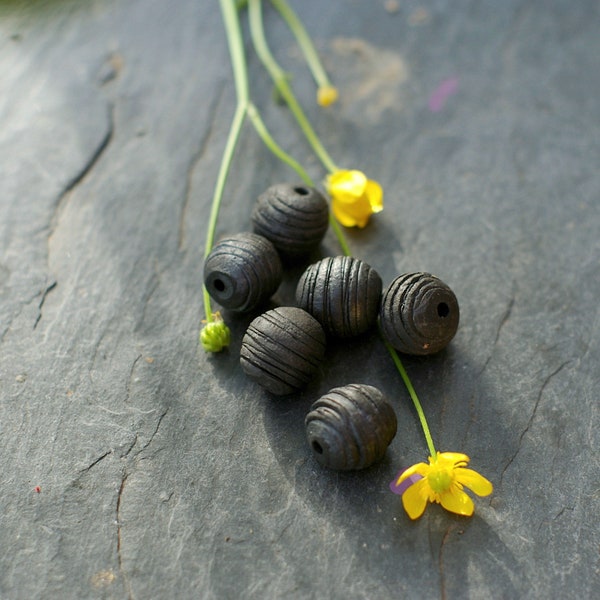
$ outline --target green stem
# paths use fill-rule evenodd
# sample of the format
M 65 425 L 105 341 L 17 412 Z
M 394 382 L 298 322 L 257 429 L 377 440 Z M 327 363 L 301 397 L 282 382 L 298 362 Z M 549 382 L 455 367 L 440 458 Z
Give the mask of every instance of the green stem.
M 293 93 L 288 83 L 284 72 L 275 60 L 266 42 L 263 25 L 261 0 L 249 0 L 249 16 L 251 37 L 256 51 L 261 61 L 269 73 L 277 89 L 286 102 L 309 143 L 327 170 L 332 173 L 339 170 L 321 143 L 317 135 L 313 129 Z
M 283 162 L 292 168 L 299 176 L 306 185 L 314 187 L 314 183 L 301 165 L 292 157 L 283 150 L 276 142 L 267 129 L 256 107 L 250 102 L 247 107 L 247 113 L 257 133 L 263 142 L 272 153 Z
M 233 0 L 220 0 L 221 9 L 225 26 L 234 75 L 237 100 L 237 104 L 224 151 L 212 200 L 205 247 L 205 258 L 213 248 L 217 220 L 220 209 L 223 193 L 232 160 L 246 114 L 248 102 L 248 84 L 245 58 L 236 6 Z M 204 288 L 203 293 L 206 322 L 214 321 L 208 291 Z
M 424 412 L 415 390 L 403 365 L 395 349 L 384 338 L 380 329 L 380 335 L 398 370 L 411 398 L 418 415 L 424 434 L 430 454 L 432 458 L 436 458 L 436 451 Z
M 310 70 L 317 84 L 321 87 L 330 86 L 332 85 L 326 72 L 323 67 L 317 52 L 310 37 L 306 31 L 302 23 L 295 13 L 289 5 L 286 0 L 271 0 L 271 2 L 279 12 L 294 35 L 304 55 Z
M 329 218 L 329 223 L 335 234 L 339 244 L 345 256 L 351 256 L 351 252 L 345 237 L 341 228 L 337 220 L 331 211 L 330 213 Z

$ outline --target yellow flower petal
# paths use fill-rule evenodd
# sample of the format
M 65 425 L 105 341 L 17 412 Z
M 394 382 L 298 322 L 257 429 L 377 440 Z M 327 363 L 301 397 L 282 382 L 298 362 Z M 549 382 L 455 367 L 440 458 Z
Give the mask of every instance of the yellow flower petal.
M 367 224 L 372 211 L 371 211 L 369 203 L 366 198 L 362 198 L 356 199 L 352 204 L 340 202 L 336 196 L 332 200 L 332 208 L 335 216 L 340 223 L 347 227 L 357 226 L 363 229 Z
M 422 462 L 413 465 L 402 472 L 398 478 L 396 484 L 398 485 L 406 479 L 412 475 L 417 474 L 422 475 L 420 476 L 425 477 L 429 468 L 427 464 Z
M 355 170 L 343 170 L 333 173 L 328 179 L 328 190 L 331 195 L 343 202 L 347 202 L 352 203 L 364 195 L 368 180 L 362 171 Z
M 415 520 L 422 516 L 427 504 L 429 488 L 427 484 L 426 479 L 422 479 L 409 487 L 402 496 L 402 502 L 405 510 L 411 519 Z
M 462 453 L 450 452 L 442 452 L 444 453 L 437 452 L 437 460 L 442 460 L 454 463 L 462 463 L 460 462 L 468 463 L 470 459 L 468 456 Z
M 383 209 L 383 191 L 381 186 L 376 182 L 372 180 L 368 180 L 366 185 L 365 192 L 369 200 L 372 212 L 375 213 L 381 212 Z
M 491 482 L 474 470 L 466 468 L 458 468 L 456 471 L 456 481 L 471 490 L 479 496 L 489 496 L 493 491 L 493 486 Z
M 326 187 L 332 199 L 332 209 L 337 220 L 343 225 L 348 227 L 355 226 L 362 227 L 366 226 L 372 214 L 379 212 L 383 209 L 383 190 L 377 182 L 367 179 L 363 172 L 356 170 L 340 170 L 333 173 L 327 178 Z
M 450 491 L 441 494 L 440 499 L 441 505 L 447 510 L 454 513 L 466 516 L 471 516 L 474 511 L 474 504 L 470 497 L 466 494 L 453 486 Z

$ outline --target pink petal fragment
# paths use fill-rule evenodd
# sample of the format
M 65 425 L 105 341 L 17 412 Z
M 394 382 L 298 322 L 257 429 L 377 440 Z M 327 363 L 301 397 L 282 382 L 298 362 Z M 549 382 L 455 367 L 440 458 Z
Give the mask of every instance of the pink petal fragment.
M 430 96 L 428 104 L 430 110 L 436 113 L 441 111 L 449 97 L 457 92 L 459 79 L 456 76 L 442 81 Z
M 401 495 L 411 486 L 415 483 L 424 478 L 417 473 L 412 474 L 407 477 L 402 481 L 399 484 L 398 481 L 403 472 L 402 470 L 396 477 L 389 485 L 391 491 L 396 494 Z

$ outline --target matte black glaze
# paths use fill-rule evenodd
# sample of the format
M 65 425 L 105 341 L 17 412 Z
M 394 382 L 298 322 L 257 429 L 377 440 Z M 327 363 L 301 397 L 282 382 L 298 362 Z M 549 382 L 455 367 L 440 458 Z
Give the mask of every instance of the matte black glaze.
M 375 324 L 381 297 L 382 281 L 379 275 L 370 265 L 356 258 L 344 256 L 328 257 L 308 267 L 299 280 L 296 291 L 296 303 L 315 317 L 329 334 L 344 338 L 353 337 L 365 332 Z
M 381 391 L 372 386 L 363 384 L 351 384 L 341 387 L 332 389 L 313 404 L 305 420 L 307 441 L 317 461 L 324 466 L 337 470 L 354 470 L 366 468 L 383 457 L 397 430 L 397 420 L 394 410 Z
M 259 196 L 252 213 L 252 221 L 254 231 L 270 240 L 282 256 L 293 258 L 308 254 L 319 245 L 327 230 L 329 221 L 329 210 L 327 202 L 321 193 L 314 188 L 302 184 L 298 185 L 283 183 L 269 187 L 264 193 Z
M 244 232 L 227 237 L 216 244 L 206 259 L 204 266 L 204 283 L 211 297 L 223 307 L 232 311 L 243 312 L 253 310 L 273 295 L 281 283 L 282 277 L 282 265 L 278 254 L 273 245 L 266 238 L 250 232 Z
M 240 353 L 240 362 L 243 370 L 248 376 L 268 391 L 276 395 L 286 395 L 300 390 L 315 376 L 324 357 L 326 344 L 325 334 L 320 324 L 304 310 L 294 307 L 279 307 L 266 312 L 252 321 L 243 338 Z
M 455 295 L 449 287 L 438 278 L 428 273 L 419 272 L 401 275 L 394 280 L 383 294 L 381 303 L 380 316 L 381 329 L 385 338 L 395 349 L 406 354 L 421 355 L 433 354 L 443 349 L 452 339 L 457 331 L 459 320 L 459 306 Z

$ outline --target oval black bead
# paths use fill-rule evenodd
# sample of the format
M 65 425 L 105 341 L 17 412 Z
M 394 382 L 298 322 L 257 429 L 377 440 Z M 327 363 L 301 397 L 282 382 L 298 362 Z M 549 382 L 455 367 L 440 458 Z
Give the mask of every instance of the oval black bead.
M 459 320 L 459 306 L 454 292 L 438 278 L 428 273 L 419 272 L 401 275 L 394 280 L 383 294 L 380 312 L 380 323 L 384 337 L 395 349 L 406 354 L 421 355 L 433 354 L 443 349 L 451 340 L 457 331 Z
M 354 470 L 366 468 L 383 457 L 397 430 L 397 420 L 394 410 L 381 391 L 372 386 L 363 384 L 351 384 L 341 387 L 332 389 L 313 404 L 305 420 L 307 440 L 315 458 L 321 465 L 338 470 Z
M 328 333 L 343 338 L 353 337 L 365 332 L 375 324 L 381 298 L 382 280 L 376 271 L 366 263 L 353 257 L 340 256 L 336 257 L 328 257 L 308 267 L 299 280 L 296 290 L 296 303 L 314 316 Z
M 211 297 L 224 308 L 239 312 L 249 311 L 259 306 L 274 294 L 282 280 L 282 265 L 278 254 L 271 242 L 257 234 L 246 232 L 227 237 L 216 244 L 207 257 L 204 266 L 204 283 Z
M 253 320 L 249 326 L 243 339 L 240 354 L 240 362 L 243 370 L 248 376 L 268 391 L 276 395 L 286 395 L 300 390 L 315 376 L 324 357 L 326 344 L 325 334 L 320 324 L 304 310 L 294 307 L 279 307 L 268 311 Z
M 252 221 L 254 231 L 270 240 L 276 248 L 283 256 L 293 258 L 307 254 L 317 247 L 323 238 L 327 230 L 329 221 L 329 210 L 327 202 L 319 191 L 309 186 L 283 183 L 272 186 L 259 196 L 252 213 Z

